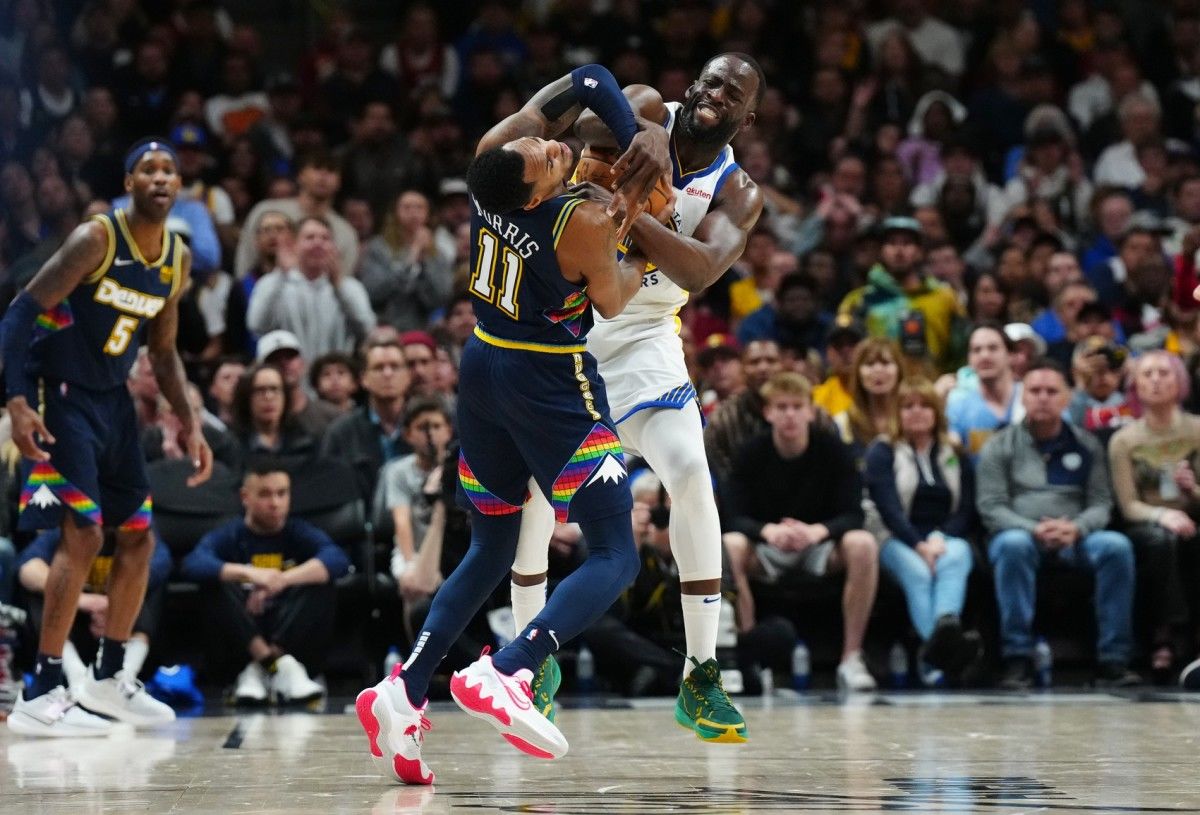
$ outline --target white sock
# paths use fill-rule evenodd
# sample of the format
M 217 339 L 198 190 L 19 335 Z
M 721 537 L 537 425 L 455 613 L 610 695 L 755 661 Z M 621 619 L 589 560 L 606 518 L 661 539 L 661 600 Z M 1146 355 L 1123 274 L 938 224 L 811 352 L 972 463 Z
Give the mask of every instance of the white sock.
M 521 633 L 545 606 L 547 582 L 544 580 L 538 584 L 530 586 L 520 586 L 514 582 L 510 584 L 512 610 L 515 624 L 514 638 Z
M 62 654 L 63 670 L 69 686 L 73 686 L 84 679 L 88 670 L 73 644 L 69 640 L 64 643 Z
M 701 664 L 716 656 L 716 644 L 722 603 L 720 594 L 706 595 L 682 594 L 681 598 L 684 623 L 687 655 L 694 658 Z M 695 667 L 689 659 L 685 664 L 685 675 Z
M 149 647 L 148 641 L 139 637 L 131 637 L 126 643 L 122 669 L 128 677 L 136 677 L 141 671 L 148 655 Z

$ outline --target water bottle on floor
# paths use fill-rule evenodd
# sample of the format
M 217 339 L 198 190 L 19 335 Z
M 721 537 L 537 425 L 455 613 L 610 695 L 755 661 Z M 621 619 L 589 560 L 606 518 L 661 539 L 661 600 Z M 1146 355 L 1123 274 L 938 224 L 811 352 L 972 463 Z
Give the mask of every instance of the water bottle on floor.
M 1035 681 L 1038 688 L 1050 688 L 1052 683 L 1053 653 L 1045 637 L 1039 637 L 1036 642 L 1033 656 Z
M 901 642 L 895 642 L 891 649 L 888 662 L 890 686 L 894 689 L 903 689 L 907 687 L 909 670 L 907 650 Z
M 808 648 L 804 640 L 797 640 L 792 653 L 791 663 L 792 673 L 792 686 L 794 690 L 802 692 L 808 690 L 811 680 L 811 656 Z
M 576 677 L 579 691 L 587 693 L 595 689 L 595 663 L 593 654 L 586 645 L 582 645 L 579 649 L 576 666 Z

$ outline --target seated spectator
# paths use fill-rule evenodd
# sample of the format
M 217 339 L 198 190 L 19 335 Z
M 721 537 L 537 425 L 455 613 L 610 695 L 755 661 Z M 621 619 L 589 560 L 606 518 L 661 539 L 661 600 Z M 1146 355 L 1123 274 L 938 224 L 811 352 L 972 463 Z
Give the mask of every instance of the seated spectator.
M 363 285 L 352 276 L 353 269 L 343 268 L 334 247 L 332 231 L 326 219 L 307 216 L 298 223 L 295 248 L 280 249 L 280 266 L 262 278 L 255 286 L 248 305 L 247 326 L 259 336 L 280 329 L 289 331 L 299 339 L 302 354 L 311 359 L 333 350 L 351 352 L 377 322 Z
M 397 197 L 385 219 L 382 232 L 367 243 L 358 273 L 370 299 L 371 305 L 382 322 L 392 325 L 402 332 L 427 327 L 431 314 L 447 305 L 451 295 L 453 276 L 449 261 L 437 252 L 429 223 L 430 209 L 428 199 L 420 191 L 408 190 Z
M 310 457 L 316 452 L 316 442 L 296 421 L 290 409 L 291 396 L 280 369 L 265 363 L 256 363 L 243 374 L 235 391 L 233 409 L 233 432 L 240 445 L 243 461 L 249 461 L 257 455 L 268 454 L 286 458 L 294 464 Z
M 1095 239 L 1083 252 L 1081 258 L 1081 266 L 1089 277 L 1093 268 L 1106 262 L 1117 255 L 1117 245 L 1128 229 L 1134 212 L 1133 205 L 1128 193 L 1122 189 L 1111 187 L 1102 187 L 1095 192 L 1091 204 L 1091 219 L 1096 231 Z
M 1067 369 L 1071 367 L 1075 349 L 1078 344 L 1094 337 L 1110 342 L 1122 344 L 1125 338 L 1121 325 L 1114 320 L 1111 309 L 1098 301 L 1084 303 L 1078 311 L 1073 329 L 1067 334 L 1067 339 L 1051 344 L 1046 355 Z
M 1163 255 L 1158 223 L 1142 217 L 1134 217 L 1126 230 L 1120 237 L 1115 256 L 1086 270 L 1087 277 L 1097 292 L 1099 301 L 1111 309 L 1122 302 L 1122 288 L 1133 269 L 1148 260 Z
M 305 376 L 308 360 L 303 354 L 300 341 L 292 332 L 280 329 L 266 334 L 257 342 L 257 362 L 271 365 L 279 369 L 283 375 L 289 398 L 289 416 L 295 419 L 300 428 L 319 444 L 329 426 L 341 413 L 333 407 L 319 399 L 313 399 L 306 387 Z M 342 352 L 328 352 L 332 354 L 345 354 Z
M 233 697 L 240 704 L 264 704 L 272 696 L 279 704 L 306 702 L 321 696 L 324 688 L 310 677 L 309 670 L 318 670 L 331 644 L 336 599 L 334 582 L 348 571 L 350 561 L 325 533 L 304 521 L 290 517 L 290 477 L 280 463 L 261 458 L 248 467 L 240 492 L 246 515 L 205 535 L 180 566 L 183 577 L 201 583 L 208 598 L 204 606 L 213 652 L 226 652 L 232 647 L 249 655 L 250 660 L 238 677 Z
M 852 449 L 855 460 L 861 462 L 868 444 L 879 435 L 890 436 L 895 433 L 897 391 L 903 374 L 903 366 L 898 349 L 891 340 L 873 337 L 859 344 L 855 352 L 852 364 L 851 404 L 847 410 L 834 416 L 841 437 Z
M 1020 382 L 1015 379 L 1010 362 L 1015 344 L 998 324 L 986 323 L 976 327 L 968 337 L 968 365 L 974 376 L 973 384 L 960 372 L 958 383 L 947 400 L 947 417 L 949 429 L 954 433 L 969 455 L 977 456 L 991 435 L 999 429 L 1021 420 L 1024 415 Z
M 893 436 L 879 438 L 867 448 L 865 478 L 871 500 L 878 511 L 881 525 L 876 534 L 881 543 L 881 565 L 898 582 L 905 593 L 910 619 L 922 642 L 921 661 L 953 679 L 983 656 L 983 641 L 977 632 L 963 632 L 961 617 L 972 560 L 971 546 L 965 539 L 972 531 L 974 510 L 974 478 L 969 458 L 961 455 L 947 434 L 942 402 L 930 381 L 923 379 L 905 379 L 898 391 L 898 425 Z
M 1048 348 L 1047 344 L 1033 329 L 1027 322 L 1013 322 L 1004 326 L 1004 332 L 1012 343 L 1013 349 L 1009 355 L 1010 366 L 1016 379 L 1021 379 L 1028 368 L 1033 362 L 1045 356 Z
M 1072 362 L 1072 369 L 1075 386 L 1068 409 L 1070 423 L 1096 434 L 1105 445 L 1115 430 L 1133 420 L 1135 414 L 1122 389 L 1129 356 L 1125 348 L 1097 337 L 1091 337 L 1077 345 Z
M 994 271 L 984 271 L 976 275 L 970 286 L 967 308 L 968 318 L 973 325 L 985 322 L 1008 322 L 1010 292 L 1007 285 Z
M 165 397 L 159 395 L 160 403 L 155 424 L 142 428 L 141 442 L 146 461 L 150 462 L 164 459 L 183 459 L 186 454 L 186 447 L 181 444 L 181 426 Z M 212 452 L 214 462 L 219 462 L 236 472 L 240 469 L 242 460 L 240 446 L 226 426 L 214 417 L 204 408 L 201 394 L 196 386 L 189 382 L 187 388 L 189 400 L 196 414 L 200 416 L 202 433 Z
M 403 415 L 411 378 L 398 340 L 385 338 L 368 344 L 364 352 L 365 365 L 361 383 L 367 399 L 364 404 L 335 420 L 326 434 L 321 447 L 322 455 L 344 459 L 354 468 L 358 476 L 360 492 L 365 504 L 369 506 L 374 495 L 381 467 L 388 461 L 413 452 L 403 436 Z
M 227 428 L 233 425 L 232 405 L 237 383 L 246 370 L 246 364 L 239 358 L 225 358 L 218 362 L 210 380 L 207 393 L 207 407 Z
M 254 287 L 261 278 L 274 271 L 281 265 L 279 254 L 281 249 L 287 250 L 295 241 L 295 223 L 284 213 L 274 210 L 264 210 L 260 215 L 253 229 L 253 244 L 246 268 L 238 272 L 248 303 Z M 248 220 L 242 231 L 244 237 L 251 229 Z
M 1200 563 L 1196 519 L 1200 514 L 1200 494 L 1196 487 L 1196 474 L 1200 468 L 1200 418 L 1180 409 L 1189 391 L 1188 377 L 1179 357 L 1164 351 L 1150 351 L 1133 362 L 1130 395 L 1142 412 L 1141 418 L 1121 428 L 1111 438 L 1109 450 L 1113 487 L 1125 532 L 1132 540 L 1137 561 L 1138 582 L 1152 633 L 1151 671 L 1161 680 L 1172 669 L 1183 648 L 1193 653 L 1200 644 Z M 1200 660 L 1189 665 L 1183 676 L 1184 687 L 1200 688 Z
M 747 344 L 741 358 L 747 389 L 722 403 L 712 414 L 704 429 L 705 446 L 710 469 L 714 478 L 720 481 L 729 475 L 735 455 L 745 443 L 770 430 L 762 413 L 764 405 L 759 389 L 782 368 L 780 349 L 775 342 L 768 340 L 756 340 Z
M 838 315 L 826 336 L 825 343 L 825 357 L 827 365 L 827 378 L 813 387 L 813 403 L 831 416 L 835 416 L 848 410 L 852 404 L 851 392 L 855 375 L 854 358 L 857 347 L 865 337 L 864 329 L 848 315 Z
M 851 452 L 834 434 L 815 427 L 810 383 L 795 373 L 786 372 L 774 375 L 762 389 L 765 416 L 772 431 L 751 441 L 737 455 L 730 478 L 723 485 L 726 530 L 723 540 L 730 557 L 730 568 L 738 593 L 738 631 L 750 632 L 757 623 L 750 579 L 773 583 L 805 575 L 816 577 L 845 573 L 846 579 L 842 600 L 844 640 L 837 678 L 839 688 L 855 691 L 874 690 L 875 683 L 862 658 L 862 645 L 878 582 L 878 548 L 872 535 L 862 529 L 861 480 Z
M 1145 181 L 1145 173 L 1137 159 L 1136 149 L 1146 142 L 1160 138 L 1161 108 L 1155 97 L 1135 91 L 1124 96 L 1118 103 L 1117 114 L 1123 139 L 1107 147 L 1099 156 L 1093 171 L 1093 176 L 1097 184 L 1131 189 L 1139 187 Z
M 765 225 L 761 225 L 750 234 L 742 255 L 735 265 L 735 271 L 742 276 L 729 286 L 730 322 L 736 324 L 761 307 L 771 303 L 781 280 L 785 275 L 798 271 L 799 261 L 796 255 L 779 249 L 779 240 Z
M 433 337 L 425 331 L 413 330 L 400 335 L 399 340 L 410 376 L 410 394 L 415 395 L 440 398 L 449 408 L 453 409 L 454 397 L 453 391 L 445 391 L 437 360 L 437 346 Z
M 78 612 L 63 653 L 63 668 L 70 688 L 78 691 L 85 680 L 88 667 L 83 660 L 95 656 L 100 639 L 105 635 L 108 606 L 107 588 L 118 542 L 116 532 L 106 531 L 104 542 L 85 579 L 84 588 L 77 605 Z M 172 566 L 169 550 L 156 535 L 150 562 L 145 598 L 126 644 L 120 677 L 121 683 L 134 683 L 144 667 L 152 643 L 158 632 L 163 610 L 168 579 Z M 31 623 L 35 631 L 41 630 L 44 607 L 44 596 L 52 562 L 61 539 L 61 529 L 43 531 L 21 552 L 17 562 L 18 578 L 28 598 Z M 169 707 L 153 701 L 153 708 L 147 711 L 155 722 L 170 721 L 175 717 Z
M 1094 597 L 1097 631 L 1097 683 L 1106 686 L 1128 686 L 1142 681 L 1127 667 L 1132 654 L 1132 609 L 1134 586 L 1134 556 L 1128 537 L 1105 529 L 1111 517 L 1112 497 L 1103 449 L 1091 435 L 1062 421 L 1070 393 L 1064 371 L 1052 362 L 1039 362 L 1029 369 L 1023 383 L 1024 422 L 1011 424 L 991 437 L 981 451 L 977 468 L 977 506 L 989 537 L 988 556 L 994 570 L 995 588 L 1000 611 L 1001 651 L 1005 665 L 1000 687 L 1017 690 L 1032 686 L 1033 624 L 1037 574 L 1042 564 L 1051 561 L 1093 572 L 1096 582 Z
M 1049 344 L 1065 340 L 1074 328 L 1080 308 L 1098 299 L 1095 291 L 1090 284 L 1080 279 L 1065 284 L 1059 291 L 1051 296 L 1050 307 L 1041 312 L 1031 323 L 1034 330 Z M 1060 253 L 1070 258 L 1077 269 L 1079 265 L 1070 254 Z M 1058 261 L 1059 255 L 1051 259 L 1052 264 Z
M 336 411 L 334 418 L 351 411 L 357 404 L 357 398 L 360 392 L 359 369 L 357 361 L 349 355 L 339 352 L 331 352 L 316 359 L 311 366 L 308 374 L 309 385 L 317 395 L 320 402 L 332 406 Z
M 793 347 L 800 347 L 820 351 L 824 349 L 825 336 L 832 321 L 830 315 L 820 310 L 814 281 L 803 273 L 792 273 L 781 277 L 771 302 L 762 305 L 742 320 L 737 331 L 738 342 L 744 346 L 752 341 L 762 339 Z
M 432 508 L 424 499 L 423 488 L 431 473 L 444 460 L 447 447 L 453 435 L 452 419 L 444 405 L 438 399 L 425 397 L 413 400 L 407 407 L 404 422 L 404 438 L 414 452 L 386 463 L 380 472 L 378 490 L 374 505 L 377 512 L 385 511 L 390 514 L 394 527 L 394 548 L 391 561 L 391 572 L 402 595 L 407 597 L 404 576 L 428 530 Z
M 732 338 L 724 334 L 712 334 L 705 340 L 705 346 L 699 353 L 697 359 L 701 373 L 700 380 L 700 402 L 703 413 L 708 416 L 725 400 L 743 391 L 745 387 L 744 373 L 741 363 L 741 355 L 736 343 Z
M 269 212 L 279 213 L 298 228 L 302 219 L 312 217 L 325 221 L 329 226 L 342 273 L 349 276 L 357 268 L 358 254 L 358 241 L 353 227 L 334 211 L 333 205 L 340 185 L 340 177 L 336 161 L 328 152 L 310 149 L 299 158 L 296 178 L 300 192 L 293 198 L 272 198 L 258 202 L 248 213 L 238 242 L 234 265 L 235 275 L 240 278 L 250 274 L 256 263 L 256 243 L 259 237 L 258 229 L 265 214 Z
M 585 631 L 584 638 L 595 655 L 599 672 L 611 675 L 629 696 L 639 696 L 648 692 L 673 693 L 679 686 L 679 661 L 674 651 L 685 649 L 685 635 L 680 608 L 678 569 L 671 550 L 668 533 L 671 509 L 670 499 L 657 476 L 648 470 L 639 474 L 630 485 L 634 500 L 633 522 L 641 566 L 637 577 L 608 612 Z M 737 636 L 737 662 L 745 677 L 757 683 L 758 669 L 765 667 L 784 675 L 790 671 L 790 655 L 797 635 L 790 621 L 774 617 L 756 623 L 754 628 Z

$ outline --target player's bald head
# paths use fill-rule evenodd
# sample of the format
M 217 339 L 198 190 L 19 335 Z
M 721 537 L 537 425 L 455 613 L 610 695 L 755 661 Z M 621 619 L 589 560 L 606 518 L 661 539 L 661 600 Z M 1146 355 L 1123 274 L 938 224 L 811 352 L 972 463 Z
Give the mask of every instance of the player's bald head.
M 756 110 L 762 99 L 766 89 L 766 77 L 760 65 L 751 55 L 740 52 L 728 52 L 718 55 L 709 60 L 700 73 L 711 70 L 723 76 L 740 80 L 748 95 L 753 95 L 753 104 L 749 110 Z

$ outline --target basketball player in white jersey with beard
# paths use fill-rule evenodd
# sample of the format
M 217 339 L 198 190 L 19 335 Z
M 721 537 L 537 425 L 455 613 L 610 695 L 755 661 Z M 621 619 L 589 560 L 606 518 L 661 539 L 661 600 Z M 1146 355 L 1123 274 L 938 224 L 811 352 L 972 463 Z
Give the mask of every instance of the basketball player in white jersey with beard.
M 715 652 L 719 618 L 722 563 L 721 530 L 703 441 L 701 416 L 684 361 L 677 315 L 691 293 L 713 284 L 740 256 L 763 207 L 761 192 L 734 160 L 730 140 L 754 122 L 755 110 L 765 88 L 761 67 L 748 55 L 727 52 L 710 60 L 687 92 L 684 103 L 664 103 L 657 90 L 641 85 L 623 89 L 635 112 L 651 121 L 660 121 L 672 135 L 674 214 L 668 227 L 647 213 L 636 219 L 625 246 L 648 261 L 641 289 L 618 317 L 598 320 L 588 337 L 587 350 L 596 357 L 607 390 L 612 415 L 626 450 L 640 454 L 662 481 L 672 501 L 669 532 L 673 555 L 679 571 L 686 634 L 687 660 L 675 712 L 676 721 L 707 742 L 745 742 L 746 723 L 722 687 Z M 540 490 L 533 488 L 524 512 L 512 584 L 513 611 L 518 632 L 539 612 L 545 602 L 548 543 L 556 516 Z M 575 128 L 591 155 L 617 151 L 613 137 L 590 111 L 584 111 Z M 551 718 L 559 678 L 557 664 L 548 659 L 534 681 L 535 703 Z

